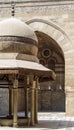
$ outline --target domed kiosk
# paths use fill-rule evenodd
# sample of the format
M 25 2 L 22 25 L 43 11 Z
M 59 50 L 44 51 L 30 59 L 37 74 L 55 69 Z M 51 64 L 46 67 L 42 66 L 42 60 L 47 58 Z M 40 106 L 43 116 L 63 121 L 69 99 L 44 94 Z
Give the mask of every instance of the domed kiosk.
M 26 123 L 29 125 L 33 125 L 37 123 L 38 121 L 37 117 L 38 105 L 38 78 L 44 76 L 49 77 L 49 80 L 54 80 L 55 78 L 55 73 L 47 68 L 40 64 L 38 58 L 37 59 L 38 43 L 37 38 L 33 30 L 26 24 L 20 20 L 15 18 L 10 18 L 0 22 L 0 76 L 7 76 L 8 82 L 7 86 L 6 88 L 9 89 L 9 115 L 8 115 L 5 117 L 1 117 L 0 120 L 0 125 L 6 125 L 16 127 L 21 124 L 25 124 Z M 22 101 L 25 102 L 25 111 L 24 109 L 25 116 L 23 117 L 19 117 L 18 114 L 18 90 L 21 88 L 23 88 L 25 97 L 26 98 Z M 28 109 L 28 98 L 30 101 L 30 112 Z M 29 99 L 28 91 L 30 92 L 31 98 Z M 28 116 L 28 111 L 30 114 L 29 118 Z M 3 85 L 2 89 L 4 89 L 5 88 Z M 21 76 L 21 81 L 20 79 Z M 1 85 L 0 87 L 1 89 Z

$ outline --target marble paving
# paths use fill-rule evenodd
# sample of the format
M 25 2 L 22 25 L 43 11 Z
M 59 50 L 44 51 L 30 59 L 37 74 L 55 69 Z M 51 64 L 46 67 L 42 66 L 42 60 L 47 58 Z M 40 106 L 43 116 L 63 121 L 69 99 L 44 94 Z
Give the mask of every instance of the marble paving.
M 0 127 L 0 130 L 74 130 L 74 117 L 69 117 L 65 115 L 67 114 L 63 113 L 59 113 L 55 112 L 57 113 L 53 112 L 51 113 L 38 113 L 38 117 L 39 123 L 38 124 L 34 126 L 29 128 L 29 127 L 22 128 L 18 128 L 4 127 Z

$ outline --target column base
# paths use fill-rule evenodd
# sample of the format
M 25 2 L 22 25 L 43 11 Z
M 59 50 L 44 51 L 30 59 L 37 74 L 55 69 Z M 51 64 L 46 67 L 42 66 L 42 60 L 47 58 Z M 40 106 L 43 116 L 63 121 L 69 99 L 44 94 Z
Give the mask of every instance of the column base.
M 13 123 L 13 127 L 17 128 L 18 126 L 18 124 L 17 123 Z

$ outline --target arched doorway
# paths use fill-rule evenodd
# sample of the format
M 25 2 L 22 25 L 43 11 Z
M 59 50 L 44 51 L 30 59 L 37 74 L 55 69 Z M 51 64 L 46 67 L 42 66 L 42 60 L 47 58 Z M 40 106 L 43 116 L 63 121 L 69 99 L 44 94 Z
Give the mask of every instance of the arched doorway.
M 36 34 L 38 38 L 38 42 L 39 44 L 38 49 L 39 47 L 38 53 L 38 57 L 40 61 L 40 63 L 49 68 L 55 71 L 56 75 L 56 80 L 51 82 L 47 81 L 47 79 L 41 83 L 40 82 L 39 93 L 39 111 L 65 111 L 65 80 L 64 82 L 65 74 L 65 65 L 64 56 L 62 51 L 58 44 L 50 37 L 46 34 L 42 32 L 38 31 L 36 31 Z

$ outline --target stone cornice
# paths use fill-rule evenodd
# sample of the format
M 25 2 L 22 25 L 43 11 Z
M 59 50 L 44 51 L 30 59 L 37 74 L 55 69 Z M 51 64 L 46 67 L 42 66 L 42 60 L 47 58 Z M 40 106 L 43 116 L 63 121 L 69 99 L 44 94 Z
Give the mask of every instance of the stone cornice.
M 25 7 L 29 7 L 42 6 L 46 6 L 50 5 L 48 6 L 61 5 L 67 5 L 74 4 L 74 1 L 72 0 L 61 0 L 63 1 L 55 0 L 57 1 L 53 0 L 54 1 L 50 0 L 40 0 L 42 1 L 38 0 L 27 0 L 19 1 L 21 0 L 17 1 L 14 0 L 16 8 L 17 7 L 22 6 L 20 7 L 24 6 Z M 6 2 L 0 1 L 1 8 L 2 7 L 11 7 L 11 2 L 9 1 L 4 1 Z
M 66 2 L 67 1 L 63 2 L 45 2 L 31 3 L 24 3 L 20 2 L 22 3 L 17 3 L 16 1 L 15 6 L 15 16 L 19 16 L 23 14 L 24 17 L 32 15 L 33 16 L 34 15 L 36 16 L 39 15 L 37 16 L 42 15 L 46 15 L 52 13 L 54 10 L 54 14 L 58 12 L 61 13 L 59 12 L 64 13 L 74 12 L 74 1 Z M 0 10 L 1 12 L 0 14 L 2 17 L 5 16 L 3 17 L 7 16 L 5 15 L 10 16 L 11 10 L 11 3 L 7 3 L 3 4 L 5 3 L 0 3 Z

